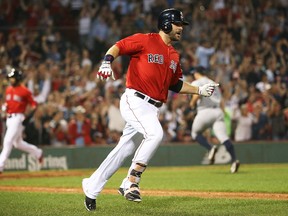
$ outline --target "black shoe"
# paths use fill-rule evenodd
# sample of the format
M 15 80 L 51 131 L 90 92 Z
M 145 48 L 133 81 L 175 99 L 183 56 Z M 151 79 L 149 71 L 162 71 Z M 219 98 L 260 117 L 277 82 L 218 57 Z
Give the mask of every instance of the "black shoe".
M 208 155 L 209 164 L 212 165 L 214 164 L 215 160 L 215 156 L 218 150 L 216 146 L 214 145 L 209 152 Z
M 136 202 L 140 202 L 142 201 L 140 193 L 139 186 L 136 184 L 132 184 L 129 189 L 124 191 L 124 196 L 127 200 Z M 118 191 L 119 193 L 119 190 Z
M 123 196 L 124 196 L 124 188 L 119 187 L 121 188 L 118 189 L 118 193 Z
M 85 208 L 86 206 L 87 211 L 95 211 L 96 209 L 96 199 L 94 199 L 88 198 L 86 195 L 84 202 Z
M 240 166 L 240 162 L 237 160 L 233 162 L 230 169 L 231 173 L 235 173 L 239 171 L 238 170 Z

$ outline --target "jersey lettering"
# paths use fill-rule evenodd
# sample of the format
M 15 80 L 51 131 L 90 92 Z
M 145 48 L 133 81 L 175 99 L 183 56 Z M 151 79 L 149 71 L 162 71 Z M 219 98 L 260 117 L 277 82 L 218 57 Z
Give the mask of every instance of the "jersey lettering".
M 22 98 L 20 96 L 16 95 L 14 95 L 13 98 L 14 101 L 21 102 L 22 100 Z
M 11 100 L 11 94 L 7 94 L 6 97 L 7 102 L 9 100 Z
M 6 95 L 6 101 L 13 100 L 14 101 L 21 102 L 22 101 L 21 97 L 17 95 L 13 95 L 13 98 L 11 94 L 7 94 L 9 95 Z
M 148 54 L 148 63 L 154 63 L 163 64 L 164 60 L 164 59 L 163 55 L 157 54 Z

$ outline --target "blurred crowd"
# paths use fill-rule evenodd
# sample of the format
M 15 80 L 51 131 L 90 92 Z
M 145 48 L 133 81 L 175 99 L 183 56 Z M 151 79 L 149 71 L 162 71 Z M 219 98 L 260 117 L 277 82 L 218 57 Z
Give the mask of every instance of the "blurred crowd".
M 129 60 L 126 56 L 115 59 L 113 66 L 117 81 L 104 82 L 97 80 L 95 75 L 106 50 L 118 40 L 134 33 L 158 32 L 157 25 L 157 17 L 163 9 L 174 7 L 183 11 L 184 16 L 191 24 L 184 29 L 182 40 L 174 45 L 180 53 L 184 79 L 191 83 L 193 78 L 190 72 L 193 67 L 201 65 L 208 69 L 212 78 L 220 84 L 225 104 L 225 118 L 231 139 L 238 142 L 256 140 L 288 140 L 288 99 L 287 95 L 288 77 L 288 1 L 282 0 L 114 0 L 0 0 L 0 104 L 5 102 L 4 92 L 7 85 L 6 74 L 10 67 L 20 68 L 25 74 L 24 84 L 30 89 L 39 105 L 35 114 L 24 131 L 25 140 L 36 145 L 47 145 L 56 146 L 71 145 L 82 146 L 117 143 L 125 124 L 119 110 L 119 99 L 125 88 L 125 74 Z M 189 106 L 189 96 L 179 95 L 170 92 L 167 103 L 161 108 L 160 119 L 165 132 L 164 143 L 192 143 L 190 132 L 195 112 Z M 213 143 L 213 131 L 207 131 L 206 134 Z M 4 120 L 0 129 L 3 137 Z M 3 121 L 6 116 L 1 112 Z

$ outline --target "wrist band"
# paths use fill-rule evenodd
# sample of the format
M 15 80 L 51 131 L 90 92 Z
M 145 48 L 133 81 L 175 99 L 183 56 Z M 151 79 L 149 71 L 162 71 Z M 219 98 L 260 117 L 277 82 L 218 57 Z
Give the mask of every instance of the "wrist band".
M 111 54 L 106 54 L 108 55 L 105 55 L 103 60 L 105 61 L 109 61 L 111 64 L 113 62 L 114 58 Z

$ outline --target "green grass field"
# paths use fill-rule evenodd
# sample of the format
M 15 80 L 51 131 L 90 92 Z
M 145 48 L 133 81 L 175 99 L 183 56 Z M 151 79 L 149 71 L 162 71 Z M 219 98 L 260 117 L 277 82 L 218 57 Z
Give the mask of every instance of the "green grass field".
M 249 165 L 243 164 L 240 168 L 240 172 L 236 174 L 229 174 L 229 165 L 178 167 L 149 167 L 142 176 L 141 187 L 143 198 L 140 204 L 127 201 L 117 193 L 117 189 L 123 178 L 126 174 L 128 168 L 122 168 L 110 179 L 105 188 L 116 192 L 105 193 L 105 189 L 97 200 L 97 210 L 94 212 L 87 212 L 83 204 L 84 195 L 81 190 L 81 183 L 82 179 L 92 174 L 93 170 L 85 170 L 55 171 L 42 171 L 33 173 L 23 172 L 4 172 L 0 178 L 0 216 L 19 215 L 31 216 L 44 215 L 51 215 L 55 216 L 60 215 L 68 216 L 93 215 L 105 215 L 110 216 L 117 215 L 134 216 L 147 215 L 152 216 L 161 215 L 166 216 L 211 215 L 243 215 L 247 216 L 252 215 L 263 215 L 288 216 L 288 164 L 265 164 Z M 198 196 L 179 196 L 179 191 L 210 192 L 233 192 L 250 193 L 254 194 L 258 193 L 273 194 L 280 194 L 284 195 L 285 199 L 279 199 L 271 198 L 232 197 L 210 198 Z M 32 187 L 39 187 L 51 189 L 50 190 L 34 192 Z M 167 191 L 167 194 L 155 196 L 151 191 L 157 193 L 157 191 Z M 66 188 L 75 189 L 71 192 L 63 192 L 62 188 Z M 10 191 L 4 188 L 12 186 Z M 145 195 L 146 190 L 151 192 Z M 17 190 L 20 186 L 22 190 Z M 168 191 L 171 196 L 167 196 Z M 173 197 L 173 190 L 175 194 Z

